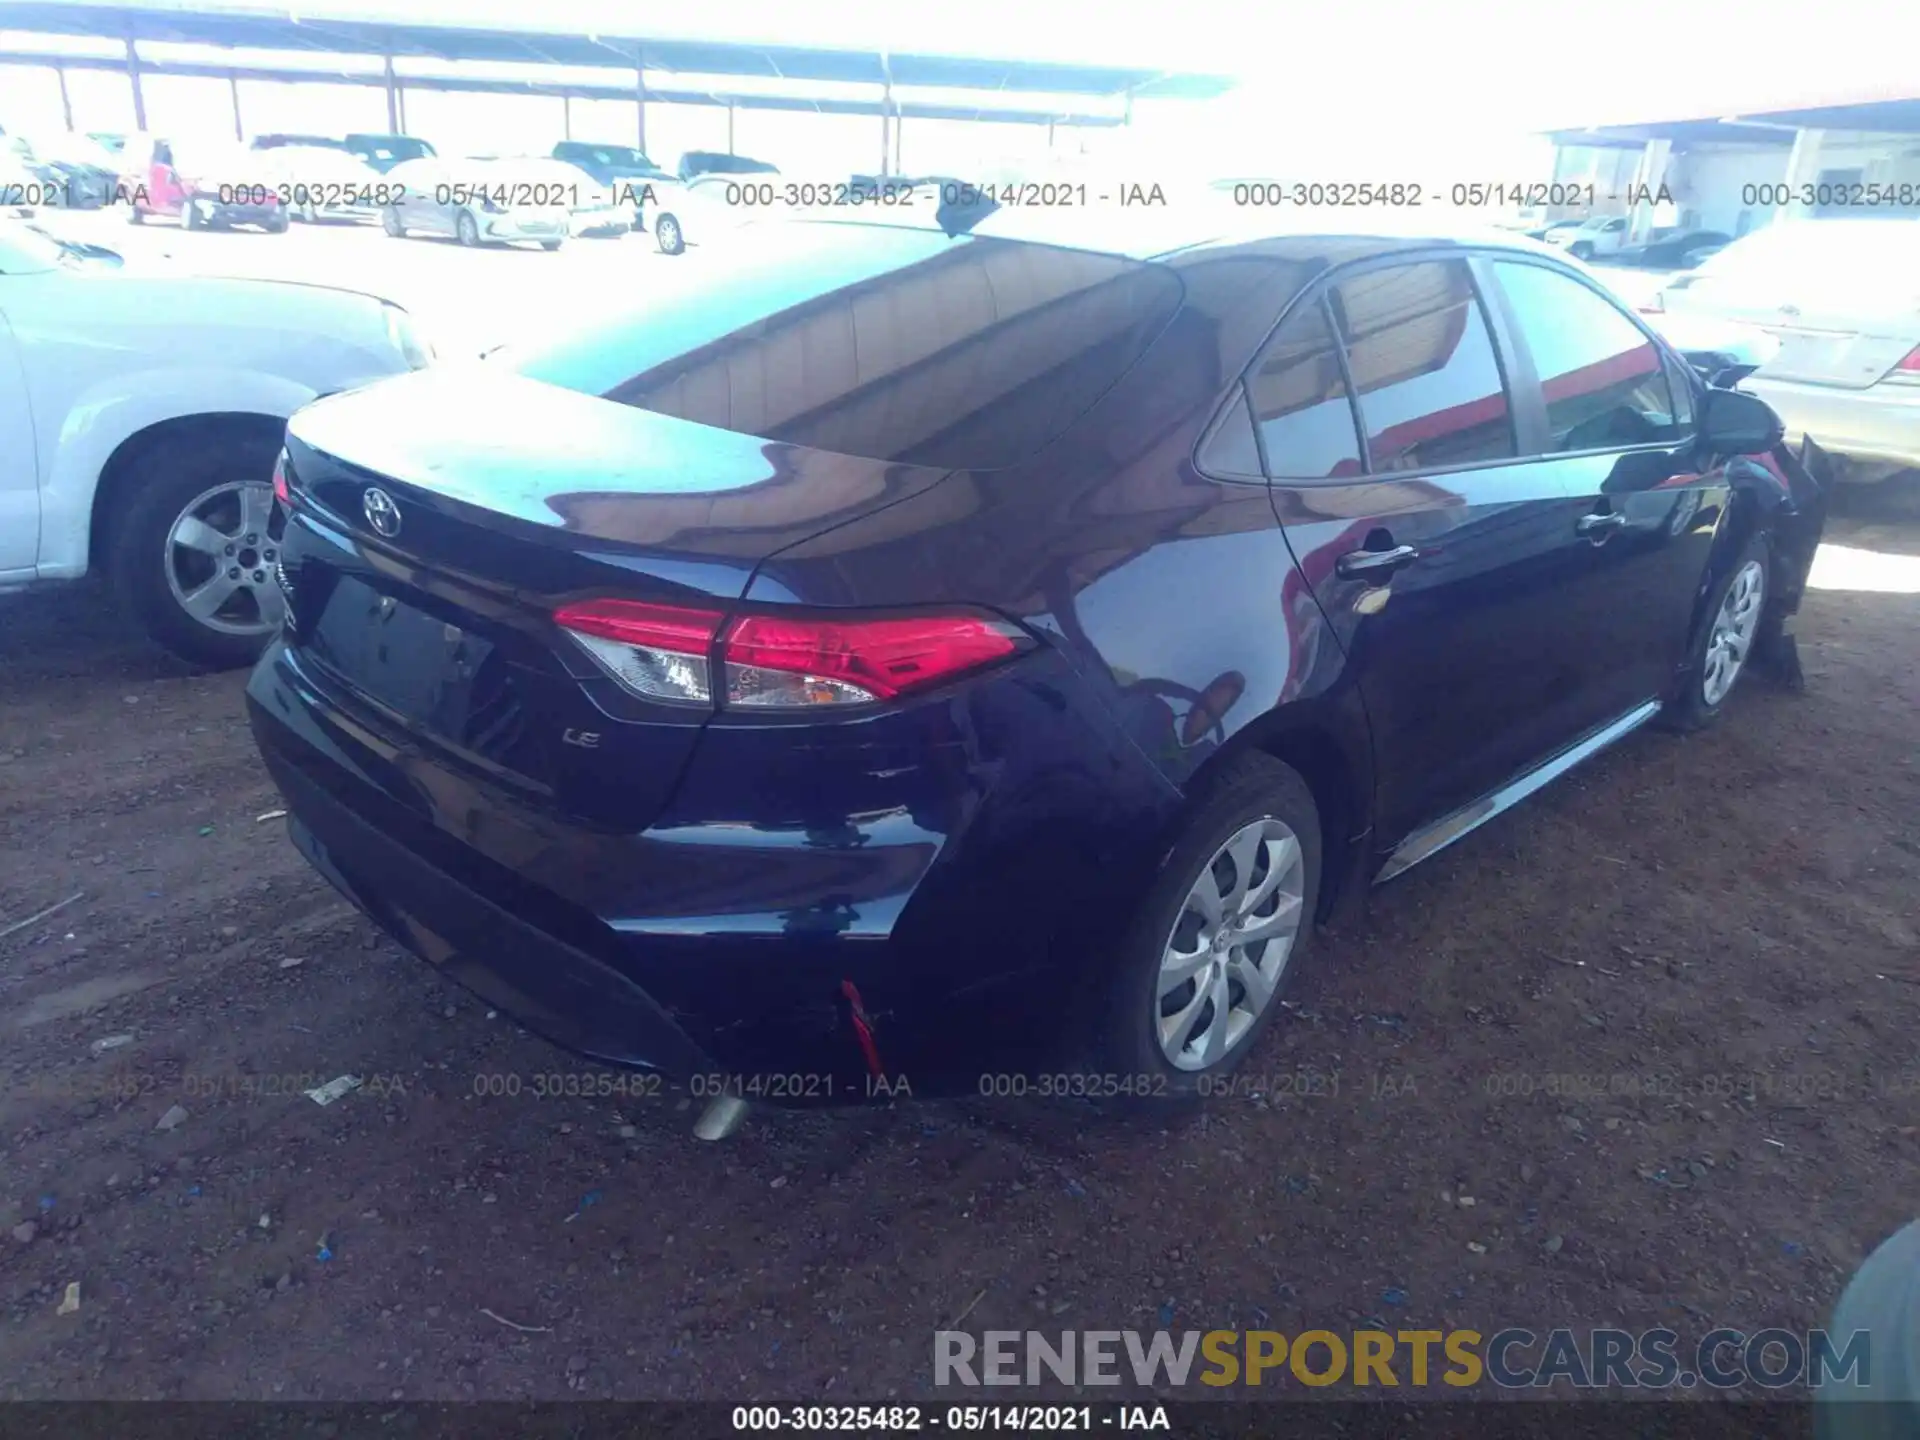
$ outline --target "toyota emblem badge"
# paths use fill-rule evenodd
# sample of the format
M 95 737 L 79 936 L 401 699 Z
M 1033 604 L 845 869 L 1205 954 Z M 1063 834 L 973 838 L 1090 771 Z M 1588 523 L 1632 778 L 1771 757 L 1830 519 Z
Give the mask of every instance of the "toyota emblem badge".
M 400 532 L 402 522 L 401 514 L 395 501 L 384 491 L 376 487 L 370 487 L 364 492 L 362 509 L 367 521 L 378 534 L 386 538 L 392 538 Z

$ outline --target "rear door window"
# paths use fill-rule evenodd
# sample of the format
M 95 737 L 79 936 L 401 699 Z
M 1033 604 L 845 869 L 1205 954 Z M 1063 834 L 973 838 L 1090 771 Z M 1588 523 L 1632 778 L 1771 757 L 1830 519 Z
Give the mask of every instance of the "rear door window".
M 1321 301 L 1317 298 L 1287 318 L 1247 375 L 1246 387 L 1268 474 L 1276 478 L 1329 479 L 1360 474 L 1363 466 L 1352 406 L 1333 330 Z
M 1103 254 L 1001 240 L 868 225 L 787 226 L 765 256 L 652 305 L 622 311 L 546 344 L 496 357 L 532 378 L 710 426 L 821 450 L 944 468 L 996 469 L 1025 460 L 1067 429 L 1132 367 L 1177 311 L 1184 290 L 1169 267 Z
M 1611 301 L 1575 279 L 1538 265 L 1498 260 L 1492 265 L 1531 357 L 1544 395 L 1550 452 L 1592 450 L 1670 441 L 1681 437 L 1669 376 L 1659 347 Z
M 1516 455 L 1510 407 L 1495 350 L 1465 261 L 1448 259 L 1370 269 L 1333 285 L 1328 296 L 1365 427 L 1370 469 L 1383 473 L 1499 460 Z

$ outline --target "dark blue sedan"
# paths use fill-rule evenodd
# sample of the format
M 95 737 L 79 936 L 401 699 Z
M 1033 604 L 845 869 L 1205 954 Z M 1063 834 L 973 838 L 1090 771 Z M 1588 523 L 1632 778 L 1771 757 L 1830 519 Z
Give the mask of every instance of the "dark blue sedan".
M 1002 1094 L 1052 1074 L 1081 1094 L 1202 1093 L 1249 1056 L 1333 905 L 1418 862 L 1648 720 L 1687 730 L 1714 722 L 1749 669 L 1781 655 L 1823 516 L 1822 492 L 1760 400 L 1708 385 L 1637 317 L 1548 248 L 1522 239 L 1347 231 L 1215 236 L 1135 254 L 1020 238 L 1005 211 L 968 232 L 834 223 L 786 226 L 763 260 L 642 310 L 609 307 L 560 340 L 318 401 L 293 419 L 280 471 L 287 626 L 250 681 L 251 722 L 305 856 L 402 944 L 532 1027 L 583 1054 L 795 1101 L 857 1098 L 884 1084 Z

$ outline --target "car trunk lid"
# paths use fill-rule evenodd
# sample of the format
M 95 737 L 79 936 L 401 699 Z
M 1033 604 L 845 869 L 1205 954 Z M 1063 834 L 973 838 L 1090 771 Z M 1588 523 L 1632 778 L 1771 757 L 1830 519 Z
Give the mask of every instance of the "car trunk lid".
M 944 471 L 805 450 L 600 400 L 481 363 L 408 375 L 310 406 L 290 425 L 287 463 L 293 510 L 279 560 L 290 609 L 289 638 L 304 665 L 391 741 L 452 757 L 520 790 L 526 798 L 601 823 L 644 826 L 668 796 L 711 709 L 643 700 L 622 689 L 551 617 L 564 603 L 598 595 L 724 610 L 743 593 L 758 561 L 775 550 L 936 482 Z M 418 795 L 422 813 L 438 814 L 429 788 Z

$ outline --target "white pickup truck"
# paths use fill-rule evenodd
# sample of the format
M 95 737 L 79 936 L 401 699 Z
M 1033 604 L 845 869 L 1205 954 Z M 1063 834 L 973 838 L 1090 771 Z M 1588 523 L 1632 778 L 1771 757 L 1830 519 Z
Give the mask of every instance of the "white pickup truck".
M 433 354 L 406 311 L 377 297 L 314 285 L 143 271 L 88 256 L 21 223 L 0 219 L 0 593 L 105 572 L 134 619 L 161 645 L 196 663 L 226 667 L 250 662 L 280 623 L 281 601 L 274 569 L 277 527 L 271 476 L 288 417 L 314 398 L 429 364 Z

